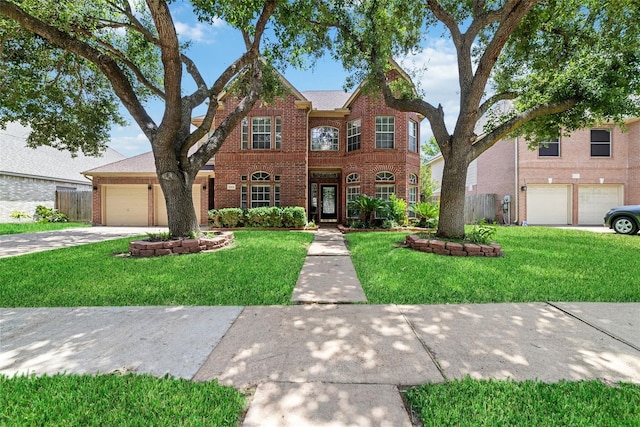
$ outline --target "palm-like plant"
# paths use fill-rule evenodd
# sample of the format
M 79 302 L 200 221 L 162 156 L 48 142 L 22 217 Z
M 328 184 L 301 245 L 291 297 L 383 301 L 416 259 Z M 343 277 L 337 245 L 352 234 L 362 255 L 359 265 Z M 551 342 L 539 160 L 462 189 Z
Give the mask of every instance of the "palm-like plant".
M 372 197 L 365 194 L 362 194 L 355 199 L 348 202 L 348 208 L 355 211 L 359 214 L 360 220 L 368 227 L 374 222 L 376 213 L 382 213 L 386 205 L 385 200 Z
M 437 224 L 439 213 L 439 205 L 436 203 L 420 202 L 411 206 L 410 210 L 415 214 L 419 221 L 418 225 L 419 227 L 432 228 L 436 226 Z

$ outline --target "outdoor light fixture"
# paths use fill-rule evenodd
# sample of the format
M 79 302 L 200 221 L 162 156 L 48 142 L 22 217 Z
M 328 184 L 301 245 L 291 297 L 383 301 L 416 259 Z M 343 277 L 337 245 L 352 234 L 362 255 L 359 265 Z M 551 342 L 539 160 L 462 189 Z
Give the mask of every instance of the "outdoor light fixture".
M 524 185 L 520 187 L 521 191 L 527 191 L 527 187 L 528 186 Z
M 148 186 L 148 190 L 152 190 L 152 186 L 150 183 Z

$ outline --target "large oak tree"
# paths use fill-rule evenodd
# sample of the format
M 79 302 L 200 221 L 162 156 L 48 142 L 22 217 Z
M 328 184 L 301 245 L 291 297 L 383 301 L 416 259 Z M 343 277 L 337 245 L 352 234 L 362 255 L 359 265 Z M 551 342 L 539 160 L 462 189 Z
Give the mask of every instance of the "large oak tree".
M 167 205 L 169 229 L 174 236 L 184 236 L 199 231 L 191 191 L 196 174 L 218 150 L 230 132 L 250 110 L 259 97 L 268 97 L 275 86 L 268 60 L 314 53 L 314 39 L 317 46 L 322 46 L 322 37 L 318 40 L 307 33 L 305 48 L 295 49 L 300 31 L 295 24 L 295 12 L 288 8 L 287 2 L 241 0 L 232 2 L 199 0 L 190 2 L 200 21 L 212 23 L 214 19 L 221 19 L 242 32 L 246 48 L 213 82 L 207 82 L 202 71 L 188 55 L 188 45 L 179 42 L 169 0 L 100 0 L 86 1 L 64 0 L 0 0 L 0 125 L 16 120 L 34 129 L 28 142 L 33 146 L 43 145 L 95 154 L 104 149 L 112 123 L 123 123 L 118 109 L 121 102 L 151 143 L 159 180 Z M 242 102 L 211 130 L 221 97 L 231 86 Z M 163 100 L 164 110 L 160 123 L 151 118 L 145 102 L 151 98 Z M 191 122 L 194 109 L 207 103 L 202 125 L 192 131 Z M 270 32 L 273 40 L 265 47 L 266 32 Z M 278 47 L 278 38 L 287 41 L 287 47 Z M 205 142 L 196 149 L 196 144 L 204 138 Z
M 465 0 L 364 0 L 357 2 L 334 0 L 325 2 L 304 20 L 310 25 L 325 28 L 333 35 L 336 56 L 354 75 L 357 81 L 367 81 L 372 90 L 382 91 L 387 105 L 402 111 L 418 112 L 427 119 L 445 161 L 441 189 L 440 219 L 437 234 L 442 237 L 459 238 L 464 235 L 465 182 L 469 164 L 498 141 L 508 136 L 523 135 L 533 144 L 558 136 L 558 131 L 568 132 L 597 122 L 612 121 L 621 124 L 625 116 L 639 114 L 638 97 L 640 93 L 640 3 L 636 0 Z M 428 102 L 429 94 L 416 95 L 399 81 L 388 80 L 388 57 L 400 58 L 418 52 L 434 37 L 446 37 L 454 45 L 457 58 L 459 113 L 453 129 L 447 128 L 443 106 Z M 503 109 L 504 101 L 508 101 L 511 109 Z M 423 78 L 429 78 L 428 69 Z

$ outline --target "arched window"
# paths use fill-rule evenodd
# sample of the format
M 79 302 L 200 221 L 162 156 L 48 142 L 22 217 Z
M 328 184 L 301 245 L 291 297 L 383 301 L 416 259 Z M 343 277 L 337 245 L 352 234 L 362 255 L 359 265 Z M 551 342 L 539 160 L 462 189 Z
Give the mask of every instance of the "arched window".
M 339 132 L 337 128 L 326 126 L 322 126 L 311 129 L 311 151 L 335 151 L 339 149 L 339 145 L 338 141 L 339 137 Z
M 346 183 L 348 184 L 352 183 L 356 183 L 360 182 L 360 175 L 357 173 L 351 173 L 353 174 L 349 174 L 346 178 Z
M 270 174 L 266 172 L 256 172 L 251 175 L 251 180 L 254 181 L 270 181 Z
M 393 182 L 395 181 L 395 177 L 393 173 L 389 172 L 380 172 L 376 174 L 375 179 L 376 182 Z
M 418 181 L 417 175 L 413 174 L 410 174 L 409 177 L 409 184 L 412 185 L 417 185 Z

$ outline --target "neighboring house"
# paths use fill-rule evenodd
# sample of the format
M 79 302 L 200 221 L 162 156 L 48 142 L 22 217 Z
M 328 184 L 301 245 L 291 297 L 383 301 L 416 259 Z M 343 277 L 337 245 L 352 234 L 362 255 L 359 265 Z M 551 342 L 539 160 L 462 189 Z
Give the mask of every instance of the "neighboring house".
M 270 103 L 258 102 L 245 119 L 229 135 L 214 159 L 215 169 L 202 171 L 198 176 L 194 189 L 196 210 L 201 224 L 207 224 L 206 209 L 233 207 L 249 208 L 264 206 L 301 206 L 307 209 L 309 219 L 318 222 L 346 222 L 348 217 L 347 202 L 363 194 L 387 199 L 393 193 L 413 204 L 419 200 L 419 132 L 421 117 L 414 113 L 399 112 L 386 106 L 382 99 L 365 94 L 359 89 L 352 93 L 340 91 L 320 91 L 300 92 L 283 78 L 288 94 Z M 94 178 L 94 223 L 107 225 L 161 225 L 166 219 L 166 210 L 153 165 L 153 159 L 150 153 L 144 155 L 145 164 L 135 158 L 86 172 Z M 218 124 L 236 105 L 237 100 L 230 96 L 225 98 L 216 118 Z M 117 213 L 124 207 L 132 210 L 126 217 Z M 194 118 L 197 125 L 203 118 Z
M 569 136 L 562 136 L 533 150 L 528 149 L 526 141 L 521 138 L 500 141 L 476 159 L 471 165 L 467 179 L 467 194 L 496 194 L 498 221 L 505 223 L 540 225 L 602 225 L 605 213 L 612 207 L 625 204 L 640 204 L 640 117 L 627 120 L 625 133 L 618 127 L 609 124 L 576 131 Z M 441 181 L 443 161 L 439 156 L 431 161 L 434 180 Z
M 16 123 L 10 123 L 5 130 L 0 129 L 0 222 L 11 222 L 16 220 L 9 217 L 13 211 L 23 211 L 30 215 L 34 214 L 36 206 L 41 205 L 53 208 L 55 203 L 55 191 L 63 189 L 73 189 L 81 191 L 91 191 L 92 187 L 91 181 L 80 173 L 84 170 L 104 164 L 113 162 L 124 158 L 120 153 L 108 148 L 101 157 L 89 157 L 79 153 L 76 157 L 72 157 L 69 151 L 62 151 L 45 146 L 34 149 L 25 146 L 30 130 Z

